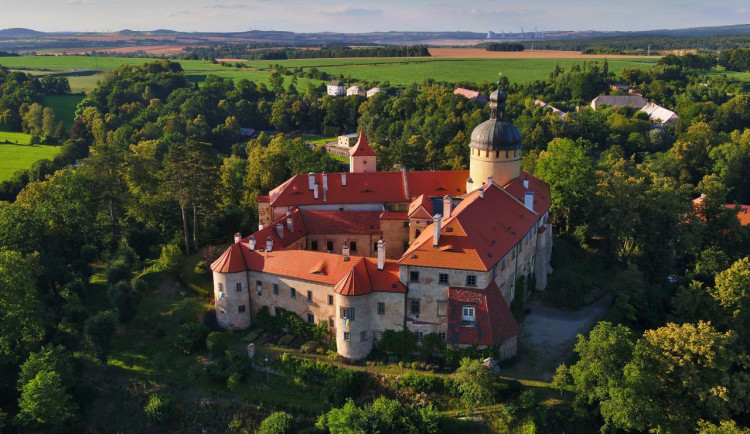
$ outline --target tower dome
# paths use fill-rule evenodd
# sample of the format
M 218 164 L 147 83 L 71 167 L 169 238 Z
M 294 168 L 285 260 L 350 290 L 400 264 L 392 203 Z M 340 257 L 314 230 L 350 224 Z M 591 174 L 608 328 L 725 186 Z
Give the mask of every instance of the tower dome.
M 477 126 L 472 132 L 471 137 L 470 148 L 480 150 L 494 151 L 503 150 L 520 150 L 522 147 L 520 130 L 503 117 L 506 105 L 507 94 L 499 89 L 500 82 L 498 82 L 498 89 L 493 92 L 490 97 L 490 104 L 491 112 L 490 119 Z
M 477 126 L 471 134 L 470 149 L 470 177 L 467 181 L 467 193 L 479 188 L 490 179 L 502 187 L 520 175 L 522 140 L 520 130 L 505 118 L 505 111 L 507 95 L 499 88 L 500 84 L 498 82 L 498 89 L 490 95 L 491 118 Z

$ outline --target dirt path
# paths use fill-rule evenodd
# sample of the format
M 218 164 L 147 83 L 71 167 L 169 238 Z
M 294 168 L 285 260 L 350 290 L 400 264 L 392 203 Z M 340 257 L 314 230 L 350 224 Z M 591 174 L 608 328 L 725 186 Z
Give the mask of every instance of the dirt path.
M 522 332 L 519 338 L 519 360 L 511 366 L 502 370 L 503 375 L 514 377 L 549 381 L 558 365 L 570 357 L 577 339 L 577 334 L 589 331 L 602 317 L 611 303 L 611 296 L 608 295 L 592 304 L 573 312 L 565 311 L 550 307 L 542 306 L 537 299 L 528 306 L 531 312 L 521 323 Z

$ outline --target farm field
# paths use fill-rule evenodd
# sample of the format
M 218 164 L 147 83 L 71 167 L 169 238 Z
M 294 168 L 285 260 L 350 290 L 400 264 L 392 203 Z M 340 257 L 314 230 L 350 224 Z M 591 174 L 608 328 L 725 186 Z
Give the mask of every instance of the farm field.
M 551 58 L 563 58 L 592 59 L 606 57 L 610 59 L 619 58 L 641 58 L 644 56 L 632 55 L 614 55 L 588 54 L 583 54 L 579 51 L 545 50 L 527 50 L 520 52 L 508 52 L 490 51 L 480 48 L 428 48 L 431 56 L 437 58 L 497 58 L 520 59 Z M 657 58 L 661 56 L 654 56 Z
M 30 136 L 20 133 L 9 133 L 0 131 L 0 181 L 9 179 L 16 171 L 30 168 L 33 163 L 39 160 L 52 157 L 59 152 L 60 147 L 28 144 Z M 12 142 L 18 141 L 18 145 Z M 11 143 L 6 143 L 7 140 Z

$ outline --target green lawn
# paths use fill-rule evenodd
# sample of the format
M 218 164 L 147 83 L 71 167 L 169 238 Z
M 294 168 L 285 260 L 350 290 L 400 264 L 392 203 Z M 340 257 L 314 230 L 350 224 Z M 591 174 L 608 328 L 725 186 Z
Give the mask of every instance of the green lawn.
M 41 159 L 50 158 L 59 152 L 60 147 L 40 145 L 29 145 L 30 137 L 28 134 L 0 131 L 0 181 L 9 179 L 16 171 L 30 168 L 33 163 Z
M 44 105 L 52 108 L 55 112 L 56 119 L 63 122 L 63 123 L 68 130 L 73 125 L 75 111 L 78 104 L 83 99 L 83 95 L 51 95 L 44 98 Z

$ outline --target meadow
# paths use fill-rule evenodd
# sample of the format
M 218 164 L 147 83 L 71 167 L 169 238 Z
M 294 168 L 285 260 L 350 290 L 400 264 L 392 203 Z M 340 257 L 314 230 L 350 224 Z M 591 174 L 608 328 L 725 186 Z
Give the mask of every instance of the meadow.
M 9 179 L 16 171 L 30 168 L 33 163 L 41 159 L 50 158 L 59 152 L 60 147 L 40 145 L 30 145 L 30 137 L 28 134 L 0 131 L 0 181 Z

